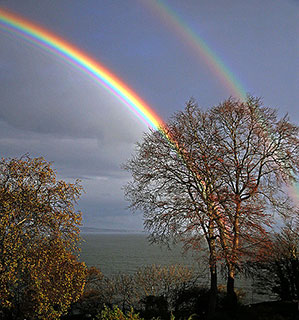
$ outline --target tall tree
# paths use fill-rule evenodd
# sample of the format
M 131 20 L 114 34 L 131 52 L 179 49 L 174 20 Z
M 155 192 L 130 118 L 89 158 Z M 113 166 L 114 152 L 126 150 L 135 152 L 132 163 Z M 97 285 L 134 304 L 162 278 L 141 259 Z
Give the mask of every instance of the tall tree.
M 216 221 L 221 235 L 221 243 L 228 270 L 227 292 L 234 297 L 234 281 L 236 270 L 240 265 L 242 254 L 251 252 L 246 250 L 254 245 L 270 243 L 267 231 L 273 223 L 273 209 L 280 212 L 290 203 L 286 191 L 286 184 L 297 181 L 299 169 L 299 151 L 298 126 L 291 124 L 286 116 L 278 120 L 276 110 L 263 106 L 259 98 L 248 97 L 247 101 L 241 102 L 233 99 L 229 99 L 211 110 L 210 115 L 217 129 L 214 139 L 214 144 L 223 156 L 218 169 L 224 187 L 218 197 L 219 206 L 221 214 L 227 218 L 227 223 L 223 224 L 220 219 Z
M 221 182 L 214 167 L 218 165 L 218 156 L 216 152 L 208 161 L 207 156 L 213 152 L 210 147 L 212 143 L 215 128 L 207 113 L 198 109 L 193 101 L 189 101 L 184 112 L 177 113 L 163 130 L 149 133 L 145 135 L 142 143 L 137 145 L 137 154 L 123 167 L 132 173 L 133 179 L 125 188 L 126 197 L 130 201 L 132 209 L 143 209 L 145 220 L 145 228 L 150 232 L 152 241 L 167 241 L 171 238 L 182 240 L 187 247 L 199 248 L 203 238 L 208 243 L 211 282 L 210 287 L 210 314 L 214 311 L 216 306 L 217 286 L 217 231 L 215 217 L 217 206 L 214 197 L 216 189 L 221 187 Z
M 73 184 L 60 180 L 56 180 L 56 176 L 50 164 L 42 158 L 30 158 L 26 156 L 19 159 L 1 159 L 0 164 L 0 297 L 1 295 L 0 306 L 10 313 L 11 317 L 26 316 L 39 318 L 58 319 L 60 315 L 66 311 L 69 305 L 80 297 L 84 286 L 85 266 L 79 262 L 77 257 L 79 236 L 79 226 L 81 219 L 81 213 L 75 211 L 75 204 L 80 195 L 82 188 L 78 181 Z
M 298 169 L 298 127 L 290 123 L 286 117 L 278 121 L 274 110 L 262 106 L 259 99 L 249 97 L 245 103 L 230 98 L 218 106 L 204 112 L 197 107 L 194 101 L 189 101 L 184 111 L 174 115 L 161 131 L 154 131 L 145 135 L 142 143 L 137 145 L 137 153 L 124 167 L 132 173 L 133 179 L 125 188 L 125 194 L 131 204 L 131 208 L 144 210 L 145 228 L 150 231 L 153 240 L 167 240 L 169 236 L 176 237 L 195 247 L 199 245 L 200 239 L 205 238 L 208 245 L 210 257 L 211 291 L 217 292 L 217 282 L 216 263 L 219 258 L 224 258 L 228 271 L 228 294 L 234 297 L 234 280 L 236 271 L 240 264 L 242 254 L 251 252 L 253 247 L 267 243 L 268 239 L 267 228 L 272 225 L 272 216 L 267 209 L 271 205 L 278 209 L 282 206 L 282 198 L 286 199 L 283 188 L 283 184 L 297 179 Z M 216 301 L 211 298 L 211 306 Z

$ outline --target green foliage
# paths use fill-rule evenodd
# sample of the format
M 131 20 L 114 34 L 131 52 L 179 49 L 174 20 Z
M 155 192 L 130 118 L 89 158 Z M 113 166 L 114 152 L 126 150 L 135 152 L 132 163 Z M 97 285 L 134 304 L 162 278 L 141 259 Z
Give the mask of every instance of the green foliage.
M 145 320 L 139 316 L 139 314 L 134 313 L 134 311 L 132 307 L 131 310 L 125 314 L 118 306 L 115 306 L 111 309 L 106 306 L 105 306 L 103 312 L 102 310 L 101 314 L 96 317 L 96 319 L 103 320 Z
M 134 313 L 134 311 L 132 307 L 131 310 L 125 314 L 119 307 L 115 305 L 112 309 L 111 309 L 106 306 L 99 316 L 98 314 L 96 318 L 96 319 L 101 320 L 144 320 L 144 318 L 141 318 L 138 313 Z M 175 316 L 171 313 L 169 320 L 176 320 Z M 165 318 L 155 317 L 154 317 L 150 319 L 153 320 L 161 320 Z M 192 315 L 185 319 L 188 320 L 193 320 L 195 315 Z

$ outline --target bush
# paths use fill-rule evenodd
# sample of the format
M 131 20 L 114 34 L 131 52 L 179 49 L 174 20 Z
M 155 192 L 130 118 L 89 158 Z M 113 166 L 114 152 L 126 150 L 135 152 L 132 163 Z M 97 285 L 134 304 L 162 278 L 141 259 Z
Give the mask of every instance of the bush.
M 183 289 L 177 292 L 177 297 L 174 304 L 175 310 L 175 315 L 180 318 L 187 318 L 191 314 L 198 314 L 199 316 L 203 316 L 207 314 L 208 309 L 209 297 L 209 291 L 207 288 L 194 287 L 186 289 Z
M 102 309 L 104 304 L 109 306 L 118 305 L 123 311 L 130 310 L 131 306 L 138 310 L 145 310 L 152 313 L 155 308 L 162 308 L 161 304 L 163 299 L 163 309 L 168 315 L 168 307 L 173 308 L 177 293 L 181 290 L 193 287 L 198 278 L 192 269 L 185 266 L 176 265 L 166 266 L 161 266 L 153 265 L 148 267 L 140 268 L 133 275 L 122 274 L 118 274 L 111 277 L 104 277 L 100 270 L 92 267 L 87 271 L 86 283 L 84 293 L 79 302 L 74 305 L 74 308 L 79 310 L 83 314 L 89 313 L 94 316 Z
M 144 305 L 144 310 L 141 314 L 147 319 L 151 319 L 154 317 L 162 317 L 162 319 L 168 318 L 169 317 L 168 304 L 167 299 L 163 296 L 147 296 L 141 301 Z
M 96 319 L 103 320 L 143 320 L 143 318 L 139 317 L 139 314 L 134 313 L 134 311 L 132 307 L 130 311 L 125 314 L 124 314 L 122 310 L 120 310 L 118 306 L 115 306 L 111 309 L 106 306 L 105 306 L 100 315 L 97 315 Z
M 283 227 L 281 232 L 274 234 L 272 249 L 266 256 L 261 258 L 260 261 L 248 262 L 246 266 L 248 271 L 248 274 L 255 279 L 254 283 L 260 293 L 266 294 L 271 291 L 279 297 L 283 301 L 287 301 L 298 300 L 299 296 L 299 256 L 298 252 L 299 244 L 299 225 L 291 222 Z

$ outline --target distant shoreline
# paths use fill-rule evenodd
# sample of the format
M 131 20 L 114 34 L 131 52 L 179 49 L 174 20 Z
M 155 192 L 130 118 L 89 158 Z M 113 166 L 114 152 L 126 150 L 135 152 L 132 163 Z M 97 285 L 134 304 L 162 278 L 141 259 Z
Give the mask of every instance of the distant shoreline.
M 88 227 L 81 227 L 80 230 L 80 234 L 142 234 L 146 235 L 146 232 L 143 230 L 134 230 L 116 229 L 100 228 Z

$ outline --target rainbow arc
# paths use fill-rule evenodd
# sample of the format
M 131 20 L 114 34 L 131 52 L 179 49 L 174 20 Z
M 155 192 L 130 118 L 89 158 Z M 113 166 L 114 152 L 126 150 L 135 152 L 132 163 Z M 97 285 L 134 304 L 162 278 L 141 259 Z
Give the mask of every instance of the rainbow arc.
M 126 105 L 129 110 L 130 110 L 148 126 L 154 129 L 160 129 L 164 127 L 165 123 L 153 109 L 135 92 L 119 78 L 99 62 L 83 51 L 57 35 L 39 25 L 16 14 L 0 8 L 0 27 L 12 33 L 16 34 L 37 46 L 61 58 L 68 63 L 74 66 L 90 76 L 98 83 L 105 88 Z M 151 3 L 158 8 L 159 14 L 163 16 L 174 29 L 177 33 L 181 34 L 192 47 L 200 53 L 215 74 L 221 81 L 227 89 L 240 99 L 245 100 L 245 92 L 241 85 L 236 82 L 232 73 L 225 66 L 217 56 L 211 50 L 201 38 L 197 37 L 193 31 L 187 27 L 179 17 L 160 1 Z
M 166 1 L 158 0 L 148 1 L 144 0 L 144 5 L 150 8 L 171 31 L 171 33 L 175 33 L 188 48 L 191 49 L 191 53 L 195 54 L 200 60 L 198 61 L 204 61 L 210 70 L 227 90 L 229 92 L 236 98 L 240 99 L 241 101 L 245 101 L 247 97 L 246 91 L 241 83 L 237 78 L 235 73 L 233 73 L 227 65 L 223 61 L 217 53 L 213 50 L 211 48 L 199 33 L 190 28 L 184 21 L 170 6 L 166 4 Z
M 0 26 L 9 32 L 14 33 L 40 47 L 60 57 L 65 61 L 75 66 L 93 78 L 98 83 L 109 91 L 122 102 L 148 126 L 152 128 L 157 129 L 163 126 L 164 122 L 148 104 L 144 101 L 127 85 L 104 66 L 84 52 L 59 36 L 32 22 L 14 13 L 9 12 L 6 10 L 0 9 Z
M 167 133 L 166 124 L 150 106 L 135 92 L 119 78 L 99 62 L 94 59 L 86 53 L 64 39 L 35 23 L 7 10 L 0 8 L 0 28 L 12 33 L 16 34 L 37 46 L 61 58 L 90 76 L 99 84 L 110 92 L 149 127 L 156 130 L 160 130 L 167 138 L 172 143 L 177 144 Z M 167 6 L 161 0 L 153 1 L 149 4 L 173 29 L 178 34 L 202 57 L 213 72 L 221 81 L 227 89 L 234 93 L 235 97 L 241 100 L 245 100 L 246 96 L 244 88 L 222 61 L 210 48 L 203 39 L 196 34 Z M 293 186 L 293 193 L 298 195 L 298 185 Z

